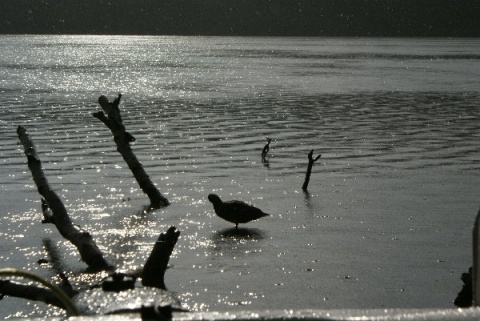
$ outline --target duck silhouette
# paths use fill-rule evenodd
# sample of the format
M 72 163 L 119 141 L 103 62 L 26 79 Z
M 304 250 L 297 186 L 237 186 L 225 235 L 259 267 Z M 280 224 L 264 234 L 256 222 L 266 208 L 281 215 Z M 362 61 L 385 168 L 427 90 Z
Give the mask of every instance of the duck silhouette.
M 248 204 L 242 201 L 236 200 L 226 201 L 222 201 L 218 195 L 214 194 L 209 194 L 208 197 L 209 201 L 213 204 L 215 212 L 219 217 L 227 221 L 234 223 L 237 229 L 239 223 L 246 223 L 269 215 L 258 208 Z

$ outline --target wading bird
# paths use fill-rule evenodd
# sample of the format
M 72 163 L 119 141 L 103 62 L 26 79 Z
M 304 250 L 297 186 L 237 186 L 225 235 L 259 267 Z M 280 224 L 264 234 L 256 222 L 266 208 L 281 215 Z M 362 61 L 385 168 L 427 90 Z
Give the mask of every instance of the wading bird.
M 234 223 L 237 229 L 239 223 L 246 223 L 270 215 L 257 208 L 242 201 L 235 200 L 227 201 L 222 201 L 218 195 L 214 194 L 209 194 L 208 197 L 209 201 L 213 204 L 215 212 L 219 217 L 227 221 Z

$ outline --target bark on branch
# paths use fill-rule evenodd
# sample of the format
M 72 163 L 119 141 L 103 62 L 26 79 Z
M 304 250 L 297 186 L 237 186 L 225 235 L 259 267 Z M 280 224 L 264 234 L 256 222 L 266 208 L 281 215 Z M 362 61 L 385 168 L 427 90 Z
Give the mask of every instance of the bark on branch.
M 169 202 L 160 192 L 152 182 L 139 161 L 133 152 L 130 146 L 131 142 L 135 141 L 135 138 L 125 130 L 120 113 L 119 106 L 121 95 L 120 93 L 117 98 L 112 102 L 109 102 L 107 97 L 103 96 L 100 96 L 98 101 L 104 112 L 101 111 L 93 113 L 92 115 L 104 123 L 112 132 L 118 151 L 122 156 L 133 174 L 143 192 L 149 197 L 152 208 L 158 208 L 168 206 Z M 103 113 L 107 113 L 107 116 Z
M 305 192 L 306 191 L 310 180 L 310 177 L 313 165 L 321 156 L 322 155 L 319 155 L 315 158 L 313 158 L 313 149 L 309 152 L 308 157 L 309 161 L 305 178 L 302 188 Z
M 33 179 L 37 187 L 38 191 L 43 196 L 42 206 L 44 214 L 45 220 L 53 223 L 57 228 L 61 235 L 77 247 L 82 260 L 93 270 L 106 270 L 112 268 L 104 258 L 102 253 L 95 243 L 90 233 L 79 229 L 72 222 L 62 201 L 58 195 L 52 190 L 44 173 L 41 162 L 36 152 L 35 147 L 24 127 L 20 126 L 17 129 L 18 136 L 24 148 L 24 151 L 28 161 L 28 166 L 32 174 Z

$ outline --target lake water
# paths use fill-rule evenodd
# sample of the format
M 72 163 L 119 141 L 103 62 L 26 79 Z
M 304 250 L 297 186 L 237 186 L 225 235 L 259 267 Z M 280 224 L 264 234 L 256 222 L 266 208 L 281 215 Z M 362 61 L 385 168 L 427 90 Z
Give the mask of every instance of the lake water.
M 223 311 L 314 308 L 323 309 L 354 308 L 449 308 L 462 285 L 459 277 L 471 264 L 471 228 L 479 205 L 480 179 L 480 39 L 267 38 L 75 36 L 0 36 L 0 259 L 0 267 L 23 268 L 58 283 L 55 269 L 65 271 L 75 285 L 84 288 L 104 275 L 84 275 L 85 268 L 74 248 L 51 226 L 41 224 L 40 197 L 34 185 L 15 129 L 23 124 L 34 141 L 51 185 L 61 196 L 74 222 L 91 232 L 109 261 L 124 270 L 141 268 L 159 234 L 174 224 L 182 232 L 166 275 L 166 284 L 191 311 Z M 113 99 L 119 91 L 123 94 L 121 109 L 126 129 L 137 138 L 132 148 L 161 192 L 173 203 L 168 208 L 143 213 L 148 201 L 116 150 L 110 131 L 90 114 L 101 109 L 96 101 L 101 94 Z M 272 216 L 242 226 L 236 233 L 232 225 L 216 216 L 206 196 L 213 191 L 225 200 L 240 199 L 258 206 Z M 61 314 L 60 310 L 6 296 L 0 303 L 0 317 L 41 316 Z M 307 193 L 301 190 L 308 161 L 307 154 L 311 150 L 323 156 L 315 163 Z M 260 155 L 267 137 L 273 138 L 266 163 L 261 161 Z M 46 258 L 52 263 L 38 266 L 38 259 Z

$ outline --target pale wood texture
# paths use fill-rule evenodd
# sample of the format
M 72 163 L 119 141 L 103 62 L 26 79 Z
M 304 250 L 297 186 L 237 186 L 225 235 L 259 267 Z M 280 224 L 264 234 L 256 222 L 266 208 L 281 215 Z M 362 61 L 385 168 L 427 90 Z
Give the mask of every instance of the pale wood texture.
M 91 234 L 86 231 L 80 229 L 72 222 L 62 201 L 58 195 L 52 190 L 44 173 L 40 159 L 37 154 L 35 147 L 25 128 L 20 125 L 17 129 L 18 136 L 24 148 L 24 151 L 28 161 L 28 166 L 32 174 L 33 179 L 39 192 L 43 198 L 42 204 L 43 212 L 49 214 L 45 214 L 45 221 L 49 221 L 55 225 L 62 236 L 76 246 L 80 254 L 82 260 L 93 270 L 107 270 L 112 268 L 105 259 L 102 253 L 95 243 Z
M 104 123 L 112 132 L 117 149 L 132 172 L 140 187 L 145 194 L 149 197 L 152 208 L 161 208 L 169 205 L 169 201 L 164 197 L 153 183 L 132 150 L 130 145 L 135 139 L 131 134 L 126 131 L 120 114 L 119 105 L 121 97 L 120 93 L 117 98 L 112 102 L 109 102 L 105 96 L 100 96 L 98 101 L 104 112 L 101 111 L 93 113 L 92 115 Z M 107 113 L 107 116 L 103 113 Z

